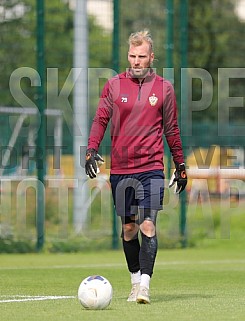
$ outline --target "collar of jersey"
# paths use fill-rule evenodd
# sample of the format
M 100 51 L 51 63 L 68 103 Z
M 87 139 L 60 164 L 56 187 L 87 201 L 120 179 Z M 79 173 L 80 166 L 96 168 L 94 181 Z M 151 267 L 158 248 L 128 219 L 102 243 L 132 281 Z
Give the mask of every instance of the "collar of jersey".
M 144 82 L 149 82 L 155 77 L 155 73 L 153 69 L 151 68 L 150 68 L 145 77 L 141 82 L 144 83 L 142 82 L 146 83 Z M 138 83 L 140 82 L 139 79 L 133 76 L 132 69 L 130 68 L 128 68 L 126 72 L 126 78 L 130 78 L 133 82 Z

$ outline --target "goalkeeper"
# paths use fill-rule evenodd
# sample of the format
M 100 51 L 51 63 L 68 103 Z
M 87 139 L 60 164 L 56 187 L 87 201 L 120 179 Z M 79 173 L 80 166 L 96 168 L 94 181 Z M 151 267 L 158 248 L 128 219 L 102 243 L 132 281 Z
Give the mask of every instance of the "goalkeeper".
M 156 74 L 151 67 L 154 60 L 153 41 L 148 30 L 143 30 L 130 35 L 129 40 L 128 60 L 129 64 L 128 70 L 110 79 L 104 86 L 90 132 L 86 156 L 85 170 L 90 179 L 97 176 L 97 163 L 103 161 L 98 150 L 108 124 L 111 120 L 110 130 L 111 136 L 111 163 L 110 180 L 116 212 L 120 216 L 122 224 L 122 242 L 126 260 L 131 279 L 131 291 L 127 300 L 139 303 L 150 303 L 150 296 L 149 289 L 158 247 L 156 231 L 157 212 L 162 209 L 164 191 L 163 134 L 165 135 L 168 144 L 176 167 L 171 185 L 175 184 L 177 193 L 182 192 L 185 188 L 187 181 L 182 147 L 177 119 L 177 108 L 174 90 L 170 82 Z M 139 241 L 139 232 L 142 236 Z

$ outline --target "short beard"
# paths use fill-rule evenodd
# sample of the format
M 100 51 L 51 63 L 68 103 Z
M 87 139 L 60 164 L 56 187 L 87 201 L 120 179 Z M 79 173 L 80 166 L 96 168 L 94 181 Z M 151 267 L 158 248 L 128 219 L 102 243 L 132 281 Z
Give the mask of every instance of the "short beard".
M 145 78 L 145 77 L 150 70 L 151 68 L 149 67 L 147 68 L 141 69 L 139 73 L 138 72 L 134 72 L 134 70 L 135 69 L 131 68 L 130 69 L 132 73 L 132 76 L 135 78 Z

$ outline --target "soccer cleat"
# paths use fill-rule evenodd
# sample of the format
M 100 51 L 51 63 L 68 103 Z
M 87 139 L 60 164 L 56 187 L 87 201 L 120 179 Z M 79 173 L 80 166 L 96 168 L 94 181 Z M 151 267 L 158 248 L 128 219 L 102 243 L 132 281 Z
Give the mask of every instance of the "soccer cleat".
M 149 293 L 149 289 L 143 286 L 140 286 L 136 300 L 137 303 L 142 304 L 149 304 L 150 302 Z
M 128 297 L 127 301 L 130 302 L 136 302 L 137 295 L 140 287 L 140 283 L 136 283 L 132 285 L 131 291 Z

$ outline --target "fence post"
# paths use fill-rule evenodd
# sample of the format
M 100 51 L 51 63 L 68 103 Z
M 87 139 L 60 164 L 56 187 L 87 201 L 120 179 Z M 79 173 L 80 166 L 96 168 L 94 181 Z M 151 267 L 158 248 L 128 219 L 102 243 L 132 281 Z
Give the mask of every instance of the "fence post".
M 188 0 L 181 0 L 180 3 L 180 65 L 181 75 L 182 77 L 182 68 L 187 68 L 188 54 Z M 185 191 L 180 194 L 180 229 L 181 243 L 183 248 L 187 246 L 186 223 L 186 204 L 187 200 L 186 191 Z M 181 77 L 180 85 L 181 88 L 180 92 L 181 98 L 181 114 L 188 112 L 188 108 L 187 104 L 188 100 L 187 91 L 187 84 L 186 80 Z M 187 141 L 185 136 L 183 136 L 182 141 L 184 153 L 185 154 L 186 147 Z
M 39 111 L 41 121 L 40 126 L 38 133 L 37 144 L 37 153 L 39 152 L 42 154 L 36 157 L 37 161 L 37 171 L 38 181 L 42 184 L 38 184 L 38 186 L 43 186 L 45 180 L 46 170 L 46 127 L 45 104 L 45 66 L 44 43 L 44 38 L 45 34 L 44 25 L 44 6 L 45 8 L 44 0 L 37 0 L 36 3 L 37 18 L 36 22 L 37 38 L 37 70 L 40 77 L 41 83 L 37 88 L 37 104 Z M 45 210 L 45 188 L 38 188 L 37 215 L 37 244 L 36 246 L 38 251 L 42 249 L 44 244 L 44 232 Z M 38 162 L 40 158 L 42 161 Z
M 120 66 L 119 59 L 120 59 L 119 52 L 120 51 L 119 42 L 120 33 L 119 29 L 120 21 L 119 12 L 120 4 L 120 0 L 114 0 L 113 3 L 113 41 L 112 54 L 112 58 L 113 70 L 119 73 Z M 118 231 L 117 216 L 114 204 L 112 204 L 112 248 L 114 249 L 118 249 L 119 245 L 118 236 Z
M 166 6 L 167 12 L 167 27 L 166 31 L 167 35 L 166 52 L 166 62 L 167 72 L 166 77 L 169 81 L 171 77 L 168 73 L 171 68 L 173 68 L 173 59 L 174 39 L 174 25 L 173 4 L 173 0 L 167 0 Z M 171 154 L 169 149 L 167 145 L 166 151 L 167 161 L 167 178 L 170 179 L 171 175 Z M 172 81 L 173 83 L 173 78 Z

